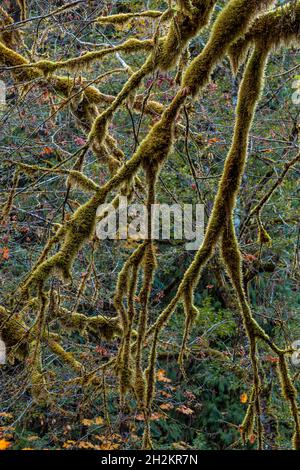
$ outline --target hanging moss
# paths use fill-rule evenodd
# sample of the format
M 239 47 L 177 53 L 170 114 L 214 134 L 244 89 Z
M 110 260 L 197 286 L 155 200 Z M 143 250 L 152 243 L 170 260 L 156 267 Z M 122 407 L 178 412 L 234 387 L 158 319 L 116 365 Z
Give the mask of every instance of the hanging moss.
M 247 439 L 249 439 L 252 434 L 253 434 L 255 419 L 255 406 L 254 404 L 255 392 L 253 388 L 251 394 L 250 398 L 250 402 L 247 408 L 247 410 L 242 423 L 240 427 L 240 429 L 242 436 L 243 443 L 245 444 Z
M 258 230 L 258 236 L 257 240 L 258 244 L 264 245 L 265 244 L 269 246 L 272 245 L 272 239 L 268 233 L 265 228 L 262 224 L 260 224 Z
M 21 44 L 23 44 L 23 41 L 21 33 L 17 30 L 11 29 L 12 30 L 7 29 L 7 30 L 4 29 L 10 26 L 15 22 L 13 20 L 4 9 L 0 5 L 0 41 L 6 46 L 10 48 L 13 48 L 20 45 Z

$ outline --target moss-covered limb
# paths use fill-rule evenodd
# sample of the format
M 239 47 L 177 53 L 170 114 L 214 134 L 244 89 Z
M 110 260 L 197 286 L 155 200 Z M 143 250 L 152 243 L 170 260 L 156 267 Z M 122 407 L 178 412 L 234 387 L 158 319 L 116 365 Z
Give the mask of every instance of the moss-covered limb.
M 41 344 L 38 340 L 34 340 L 29 343 L 29 352 L 27 360 L 27 364 L 29 373 L 29 378 L 31 387 L 31 394 L 34 401 L 42 405 L 48 404 L 49 400 L 49 393 L 47 390 L 47 384 L 43 373 L 42 358 L 42 351 Z
M 183 374 L 185 377 L 184 364 L 184 357 L 186 350 L 188 340 L 189 336 L 192 326 L 198 315 L 198 310 L 192 301 L 193 297 L 193 285 L 189 285 L 185 290 L 183 294 L 183 301 L 185 317 L 185 323 L 183 337 L 179 355 L 178 358 L 178 363 Z
M 53 74 L 47 80 L 46 84 L 49 88 L 51 92 L 55 92 L 65 97 L 69 98 L 71 94 L 82 95 L 80 100 L 77 99 L 77 106 L 73 98 L 71 102 L 73 112 L 85 129 L 89 131 L 94 118 L 90 121 L 90 111 L 93 105 L 109 104 L 113 102 L 116 97 L 101 93 L 95 86 L 91 85 L 85 80 L 81 81 L 68 77 L 60 76 Z M 28 65 L 28 60 L 8 46 L 14 47 L 14 44 L 6 44 L 3 40 L 0 44 L 0 64 L 10 67 Z M 19 82 L 24 82 L 36 79 L 43 79 L 44 76 L 41 70 L 30 68 L 21 68 L 13 72 L 15 79 Z M 158 113 L 162 111 L 163 106 L 155 102 L 150 102 L 145 109 L 145 113 Z M 138 111 L 140 108 L 141 97 L 137 96 L 136 101 L 133 105 Z M 82 114 L 82 110 L 86 111 Z M 87 128 L 85 123 L 88 123 Z
M 176 24 L 173 22 L 166 37 L 161 39 L 153 52 L 149 56 L 141 68 L 130 77 L 112 103 L 95 121 L 90 133 L 89 140 L 97 138 L 100 143 L 104 138 L 108 121 L 116 110 L 128 97 L 131 93 L 137 89 L 143 78 L 158 68 L 164 70 L 170 69 L 177 61 L 180 56 L 182 48 L 186 46 L 187 42 L 208 22 L 211 12 L 216 2 L 215 0 L 195 0 L 193 15 L 191 16 L 178 12 L 176 19 Z M 180 35 L 180 45 L 178 42 L 178 31 Z
M 138 332 L 136 344 L 135 357 L 135 392 L 138 402 L 141 407 L 145 407 L 145 399 L 146 385 L 144 373 L 142 367 L 143 348 L 147 330 L 148 316 L 148 305 L 152 284 L 155 267 L 155 256 L 153 242 L 148 242 L 145 251 L 143 259 L 144 270 L 143 285 L 140 294 L 140 300 L 141 308 L 139 314 L 137 332 Z
M 21 34 L 17 31 L 11 30 L 13 31 L 7 31 L 4 29 L 8 26 L 13 25 L 14 21 L 8 13 L 0 6 L 0 40 L 5 46 L 13 48 L 20 44 L 22 44 L 22 39 Z
M 296 400 L 296 390 L 291 380 L 285 358 L 284 351 L 280 350 L 270 339 L 253 317 L 243 287 L 243 283 L 241 271 L 241 258 L 232 220 L 229 226 L 224 230 L 222 240 L 222 255 L 224 259 L 225 265 L 235 290 L 240 307 L 240 311 L 242 316 L 245 329 L 249 339 L 251 359 L 253 368 L 254 376 L 255 406 L 259 429 L 259 444 L 262 448 L 262 427 L 259 419 L 260 413 L 260 405 L 259 398 L 260 384 L 258 368 L 258 360 L 256 352 L 256 339 L 262 339 L 278 355 L 279 359 L 278 369 L 283 396 L 289 402 L 291 411 L 295 426 L 293 440 L 294 448 L 299 450 L 300 436 L 300 423 Z
M 84 242 L 90 238 L 94 232 L 96 220 L 96 213 L 99 205 L 104 203 L 107 195 L 110 191 L 117 188 L 125 181 L 130 182 L 137 171 L 144 155 L 141 150 L 133 156 L 130 161 L 126 162 L 118 172 L 101 188 L 97 192 L 91 199 L 77 209 L 65 228 L 63 235 L 63 243 L 61 248 L 56 254 L 45 260 L 34 269 L 21 287 L 21 292 L 28 293 L 28 289 L 32 287 L 41 288 L 52 273 L 55 272 L 66 281 L 70 281 L 71 277 L 71 267 L 74 259 Z M 164 149 L 166 144 L 162 137 L 155 143 L 158 151 L 162 152 L 162 145 Z M 146 157 L 150 159 L 152 155 L 152 150 L 150 147 L 150 154 L 146 153 Z M 152 135 L 160 132 L 152 128 Z M 170 144 L 170 140 L 166 145 Z
M 42 251 L 40 255 L 34 264 L 31 269 L 31 272 L 35 271 L 35 270 L 46 258 L 55 244 L 57 244 L 64 236 L 66 232 L 67 228 L 67 226 L 63 225 L 65 226 L 58 226 L 56 232 L 49 238 Z M 22 286 L 30 276 L 30 273 L 23 281 L 21 285 Z
M 71 312 L 73 313 L 78 310 L 77 309 L 81 298 L 85 291 L 87 282 L 88 282 L 94 269 L 94 252 L 93 252 L 90 260 L 88 266 L 87 270 L 82 276 L 82 278 L 79 286 L 77 292 L 75 302 L 72 308 Z
M 116 337 L 121 337 L 123 333 L 123 329 L 119 317 L 108 317 L 101 315 L 88 316 L 84 314 L 71 311 L 59 305 L 52 314 L 52 319 L 56 319 L 65 329 L 71 332 L 78 332 L 82 334 L 86 332 L 90 333 L 98 337 L 102 337 L 109 341 L 113 340 Z
M 269 345 L 270 339 L 254 319 L 251 312 L 243 286 L 242 265 L 242 260 L 235 233 L 232 220 L 230 220 L 223 232 L 221 250 L 222 248 L 222 255 L 225 266 L 235 290 L 244 324 L 245 329 L 249 337 L 249 342 L 254 341 L 256 337 L 266 340 Z
M 74 371 L 80 374 L 82 374 L 84 370 L 82 364 L 76 360 L 71 352 L 67 352 L 59 343 L 58 341 L 54 339 L 54 337 L 50 334 L 51 335 L 45 338 L 52 352 L 66 364 L 70 366 Z
M 13 200 L 17 187 L 19 179 L 19 173 L 18 169 L 14 171 L 14 175 L 12 180 L 11 189 L 8 196 L 7 200 L 2 211 L 1 217 L 0 219 L 2 223 L 6 223 L 9 217 L 11 209 L 12 209 Z
M 277 48 L 282 45 L 286 44 L 288 45 L 294 41 L 299 42 L 300 32 L 300 1 L 296 0 L 289 3 L 265 14 L 257 18 L 253 24 L 243 37 L 240 38 L 230 46 L 228 53 L 230 58 L 233 70 L 236 72 L 239 67 L 244 60 L 248 50 L 251 45 L 255 44 L 269 49 L 273 47 Z
M 151 241 L 152 227 L 152 223 L 151 212 L 152 208 L 155 203 L 155 190 L 158 167 L 154 164 L 146 167 L 146 178 L 148 185 L 148 191 L 146 204 L 148 217 L 147 227 L 148 231 L 148 239 L 145 244 L 145 249 L 143 259 L 143 282 L 139 297 L 141 306 L 138 319 L 136 348 L 135 353 L 135 393 L 139 404 L 142 408 L 147 407 L 145 400 L 145 395 L 146 391 L 145 384 L 145 377 L 142 364 L 144 343 L 148 326 L 148 306 L 151 292 L 154 273 L 156 266 L 156 258 L 155 249 L 152 239 Z M 152 365 L 155 369 L 155 364 Z
M 120 398 L 121 404 L 123 403 L 126 391 L 132 386 L 132 369 L 131 365 L 132 361 L 130 345 L 133 331 L 133 323 L 136 313 L 134 303 L 134 298 L 136 290 L 138 272 L 145 253 L 146 243 L 141 243 L 127 260 L 119 274 L 114 299 L 115 308 L 119 315 L 123 331 L 123 335 L 119 349 L 118 372 L 120 379 Z M 123 299 L 127 296 L 127 308 L 125 307 Z
M 151 348 L 148 360 L 148 366 L 146 370 L 144 375 L 146 384 L 145 391 L 144 405 L 143 410 L 145 418 L 144 433 L 143 432 L 142 449 L 144 450 L 153 449 L 153 445 L 151 437 L 151 429 L 150 422 L 151 408 L 153 400 L 155 396 L 156 374 L 156 365 L 158 342 L 158 334 L 157 330 L 154 334 Z
M 298 409 L 297 402 L 297 392 L 295 387 L 292 382 L 288 369 L 285 356 L 282 353 L 280 356 L 279 354 L 278 372 L 282 390 L 282 393 L 285 399 L 289 402 L 290 406 L 291 414 L 293 418 L 294 422 L 294 433 L 292 438 L 292 442 L 294 450 L 300 450 L 300 422 Z
M 22 68 L 31 68 L 40 70 L 47 75 L 52 73 L 59 69 L 74 70 L 83 70 L 90 66 L 96 61 L 103 58 L 109 54 L 122 51 L 128 53 L 137 52 L 142 50 L 149 51 L 153 48 L 153 40 L 139 40 L 134 38 L 130 38 L 120 45 L 114 46 L 96 51 L 88 52 L 78 57 L 69 59 L 62 61 L 41 60 L 37 62 L 14 66 L 13 69 Z
M 134 266 L 138 267 L 140 264 L 144 255 L 146 243 L 142 243 L 131 255 L 124 264 L 118 276 L 117 284 L 114 299 L 114 305 L 116 309 L 120 316 L 124 329 L 127 329 L 128 325 L 128 315 L 125 307 L 123 303 L 124 297 L 128 294 L 129 284 L 129 278 L 131 270 Z
M 194 60 L 187 70 L 182 88 L 178 92 L 170 105 L 164 112 L 159 122 L 153 127 L 148 135 L 143 141 L 127 165 L 132 167 L 132 171 L 136 171 L 136 167 L 142 159 L 145 164 L 160 165 L 167 156 L 171 147 L 172 141 L 174 122 L 178 111 L 184 102 L 187 94 L 192 93 L 196 83 L 198 89 L 205 84 L 216 63 L 220 60 L 227 50 L 224 43 L 228 46 L 231 40 L 233 40 L 245 30 L 251 20 L 257 13 L 257 8 L 250 8 L 247 0 L 234 0 L 230 2 L 226 8 L 227 13 L 219 16 L 213 31 L 213 39 L 207 43 L 211 45 L 206 47 L 197 59 Z M 131 92 L 132 81 L 138 78 L 132 75 L 113 103 L 96 119 L 89 136 L 91 142 L 96 138 L 100 142 L 105 138 L 107 123 L 118 106 L 128 95 L 129 88 Z M 143 71 L 143 67 L 151 69 L 152 65 L 151 55 L 140 71 L 139 80 Z M 228 17 L 233 13 L 235 20 L 233 24 L 228 25 Z M 222 31 L 226 26 L 229 37 L 224 38 Z M 199 63 L 205 63 L 201 74 L 199 68 Z M 116 177 L 120 177 L 123 173 L 123 168 L 117 173 Z M 242 22 L 236 15 L 242 13 Z M 214 56 L 216 48 L 218 52 L 216 59 Z M 210 2 L 210 12 L 214 2 Z M 259 2 L 260 7 L 265 2 Z M 125 171 L 128 175 L 128 166 Z M 112 179 L 110 185 L 116 180 Z M 257 7 L 257 2 L 253 0 Z
M 212 12 L 216 3 L 216 0 L 194 0 L 191 2 L 193 8 L 187 12 L 182 9 L 178 11 L 172 22 L 168 33 L 159 46 L 159 49 L 156 55 L 157 67 L 163 70 L 168 70 L 176 64 L 182 52 L 187 45 L 189 40 L 196 36 L 203 27 L 208 24 Z
M 108 16 L 101 16 L 97 18 L 96 18 L 95 22 L 99 23 L 100 24 L 125 24 L 132 19 L 139 18 L 151 18 L 155 19 L 161 17 L 163 14 L 163 12 L 155 10 L 147 10 L 142 12 L 128 13 L 121 13 Z
M 91 129 L 89 136 L 89 141 L 92 142 L 95 138 L 100 144 L 104 139 L 107 132 L 107 125 L 108 121 L 116 110 L 128 97 L 133 91 L 137 89 L 141 82 L 144 77 L 150 73 L 153 69 L 153 63 L 152 58 L 151 54 L 150 56 L 139 70 L 134 73 L 129 78 L 119 93 L 114 99 L 112 103 L 97 117 Z
M 28 345 L 26 341 L 26 337 L 28 329 L 22 319 L 18 314 L 13 314 L 0 305 L 0 333 L 2 338 L 6 345 L 8 353 L 8 358 L 12 359 L 15 357 L 18 359 L 23 361 L 28 355 Z
M 21 15 L 21 21 L 23 21 L 27 19 L 28 12 L 27 5 L 27 1 L 25 0 L 17 0 L 18 5 L 19 5 Z
M 49 276 L 55 272 L 65 280 L 70 282 L 71 276 L 71 267 L 74 259 L 84 242 L 89 239 L 94 232 L 97 208 L 100 204 L 104 203 L 107 192 L 104 190 L 99 190 L 91 199 L 77 209 L 73 216 L 68 222 L 64 235 L 63 243 L 61 249 L 55 254 L 38 265 L 31 273 L 26 281 L 21 287 L 21 292 L 27 293 L 29 288 L 33 287 L 42 288 Z
M 0 65 L 8 67 L 14 67 L 22 65 L 23 66 L 28 64 L 28 60 L 18 53 L 9 47 L 7 47 L 7 43 L 0 42 Z M 38 77 L 37 73 L 33 69 L 29 69 L 25 70 L 20 69 L 18 70 L 13 70 L 13 75 L 16 81 L 21 82 L 25 82 L 33 80 Z M 9 46 L 14 46 L 10 42 Z
M 177 5 L 180 10 L 187 14 L 191 14 L 193 10 L 193 6 L 190 0 L 176 0 Z
M 223 232 L 221 249 L 222 247 L 222 255 L 226 269 L 228 273 L 235 290 L 244 326 L 249 340 L 250 350 L 250 355 L 253 372 L 253 377 L 254 397 L 258 434 L 258 446 L 261 450 L 263 446 L 263 430 L 261 422 L 260 388 L 259 367 L 257 353 L 257 338 L 265 339 L 269 342 L 270 340 L 266 333 L 261 328 L 253 317 L 243 288 L 242 265 L 242 261 L 235 233 L 232 218 L 227 224 Z
M 94 192 L 99 191 L 100 187 L 89 178 L 80 171 L 74 170 L 70 170 L 58 168 L 49 168 L 41 167 L 37 165 L 33 165 L 25 164 L 21 162 L 15 162 L 19 167 L 23 169 L 23 171 L 31 175 L 37 172 L 52 173 L 63 175 L 67 175 L 68 179 L 72 186 L 76 186 L 87 191 Z
M 73 80 L 68 77 L 53 75 L 49 79 L 47 84 L 52 92 L 55 92 L 68 98 L 69 99 L 72 111 L 78 122 L 85 131 L 89 132 L 92 125 L 98 114 L 96 106 L 106 104 L 110 104 L 115 100 L 114 96 L 104 95 L 95 87 L 83 81 Z M 93 149 L 98 157 L 107 162 L 113 175 L 119 166 L 117 160 L 121 160 L 121 153 L 109 134 L 106 134 L 105 143 L 105 147 L 95 140 Z M 29 63 L 23 56 L 8 48 L 4 44 L 0 42 L 0 62 L 9 65 L 22 65 Z M 35 69 L 21 69 L 14 72 L 16 80 L 20 82 L 42 77 L 42 72 Z M 152 114 L 161 114 L 164 107 L 155 101 L 150 101 L 146 106 L 144 112 Z M 133 104 L 135 109 L 140 110 L 141 106 L 142 96 L 137 96 Z
M 259 1 L 255 0 L 230 0 L 221 12 L 214 23 L 210 37 L 205 47 L 199 56 L 194 59 L 186 71 L 183 77 L 183 86 L 188 88 L 189 94 L 193 95 L 197 94 L 208 81 L 213 68 L 225 54 L 229 48 L 230 44 L 246 32 L 252 20 L 257 16 L 260 11 L 273 3 L 273 0 L 263 0 Z
M 241 433 L 243 442 L 245 445 L 247 438 L 248 440 L 253 433 L 255 421 L 255 389 L 253 386 L 252 389 L 249 400 L 249 404 L 247 408 L 247 410 L 240 428 Z
M 296 155 L 290 162 L 285 163 L 284 168 L 279 176 L 268 191 L 266 192 L 255 206 L 250 212 L 245 220 L 239 235 L 241 237 L 248 224 L 252 217 L 257 216 L 259 217 L 264 205 L 268 202 L 273 194 L 276 190 L 281 184 L 291 168 L 300 162 L 300 154 Z

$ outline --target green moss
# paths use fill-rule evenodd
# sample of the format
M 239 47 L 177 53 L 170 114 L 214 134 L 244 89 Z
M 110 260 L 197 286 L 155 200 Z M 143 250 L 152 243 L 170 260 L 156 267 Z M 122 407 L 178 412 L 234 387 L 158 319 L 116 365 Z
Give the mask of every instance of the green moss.
M 19 179 L 19 172 L 17 169 L 14 174 L 11 186 L 11 190 L 10 190 L 8 198 L 4 207 L 2 211 L 2 223 L 6 223 L 9 217 L 10 213 L 13 203 L 14 196 L 15 194 Z
M 15 22 L 14 21 L 2 7 L 0 5 L 0 41 L 6 46 L 13 49 L 14 48 L 19 45 L 23 43 L 22 36 L 19 30 L 6 30 L 5 32 L 5 28 L 13 24 Z M 3 31 L 1 33 L 1 31 L 3 27 Z
M 66 352 L 62 346 L 56 341 L 52 338 L 50 337 L 47 342 L 50 348 L 55 355 L 62 360 L 65 364 L 69 365 L 72 369 L 81 374 L 83 371 L 83 367 L 81 363 L 76 360 L 71 352 Z
M 265 244 L 269 246 L 272 245 L 272 239 L 268 233 L 265 228 L 262 224 L 260 224 L 258 230 L 258 236 L 257 240 L 258 244 Z
M 114 24 L 121 25 L 125 24 L 132 19 L 139 18 L 158 18 L 162 16 L 162 12 L 153 10 L 146 10 L 146 11 L 138 13 L 139 12 L 133 13 L 121 13 L 113 15 L 107 16 L 102 16 L 98 17 L 95 21 L 98 23 L 103 24 Z
M 8 358 L 13 362 L 14 358 L 24 361 L 28 354 L 28 344 L 26 340 L 27 332 L 27 328 L 22 319 L 18 314 L 12 314 L 7 310 L 4 307 L 0 306 L 0 333 L 2 338 L 6 345 L 8 354 Z

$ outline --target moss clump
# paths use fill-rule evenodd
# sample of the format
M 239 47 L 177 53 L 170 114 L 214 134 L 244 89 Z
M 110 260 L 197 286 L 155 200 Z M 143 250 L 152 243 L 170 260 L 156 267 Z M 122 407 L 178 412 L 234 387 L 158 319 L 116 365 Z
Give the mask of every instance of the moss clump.
M 272 245 L 272 239 L 265 228 L 262 224 L 260 224 L 258 230 L 258 235 L 257 242 L 262 245 L 265 245 L 263 244 L 270 246 Z
M 6 345 L 8 354 L 8 359 L 13 363 L 15 358 L 19 360 L 24 361 L 28 354 L 28 344 L 26 340 L 27 332 L 27 328 L 25 324 L 20 316 L 16 314 L 12 314 L 4 308 L 5 307 L 0 306 L 0 330 L 1 336 Z

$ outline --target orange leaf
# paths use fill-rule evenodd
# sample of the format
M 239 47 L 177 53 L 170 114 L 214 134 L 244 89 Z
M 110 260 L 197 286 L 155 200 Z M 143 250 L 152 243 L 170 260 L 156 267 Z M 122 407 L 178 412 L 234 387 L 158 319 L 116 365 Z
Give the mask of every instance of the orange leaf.
M 10 252 L 8 247 L 4 247 L 2 254 L 2 256 L 4 260 L 8 260 L 10 255 Z
M 248 399 L 248 397 L 246 393 L 242 393 L 240 397 L 240 402 L 243 404 L 247 403 Z
M 277 357 L 275 357 L 271 355 L 266 355 L 265 358 L 266 361 L 273 363 L 277 363 L 279 362 L 279 358 Z
M 151 422 L 152 421 L 155 421 L 161 419 L 165 419 L 168 417 L 163 414 L 159 412 L 153 412 L 150 417 Z M 139 421 L 144 421 L 145 419 L 144 415 L 143 414 L 139 414 L 134 418 Z
M 11 445 L 11 443 L 10 442 L 3 439 L 1 440 L 0 441 L 0 452 L 1 450 L 3 451 L 8 449 Z
M 194 412 L 195 411 L 190 408 L 184 405 L 182 405 L 178 407 L 177 406 L 176 410 L 181 413 L 186 415 L 190 415 L 194 413 Z
M 163 410 L 170 410 L 174 408 L 174 405 L 171 403 L 164 403 L 160 405 L 160 408 Z
M 94 425 L 99 425 L 103 424 L 103 418 L 99 417 L 97 417 L 93 419 L 83 419 L 81 422 L 83 425 L 88 427 Z
M 44 147 L 42 153 L 42 155 L 48 155 L 52 154 L 52 148 L 48 147 Z
M 208 143 L 210 144 L 218 142 L 220 142 L 220 139 L 219 139 L 215 137 L 214 138 L 208 139 Z
M 161 382 L 170 383 L 171 381 L 171 379 L 170 379 L 165 376 L 166 372 L 165 370 L 161 369 L 159 369 L 156 374 L 157 380 Z
M 252 262 L 256 260 L 257 260 L 256 256 L 255 256 L 251 254 L 245 253 L 243 256 L 244 259 L 248 261 Z

